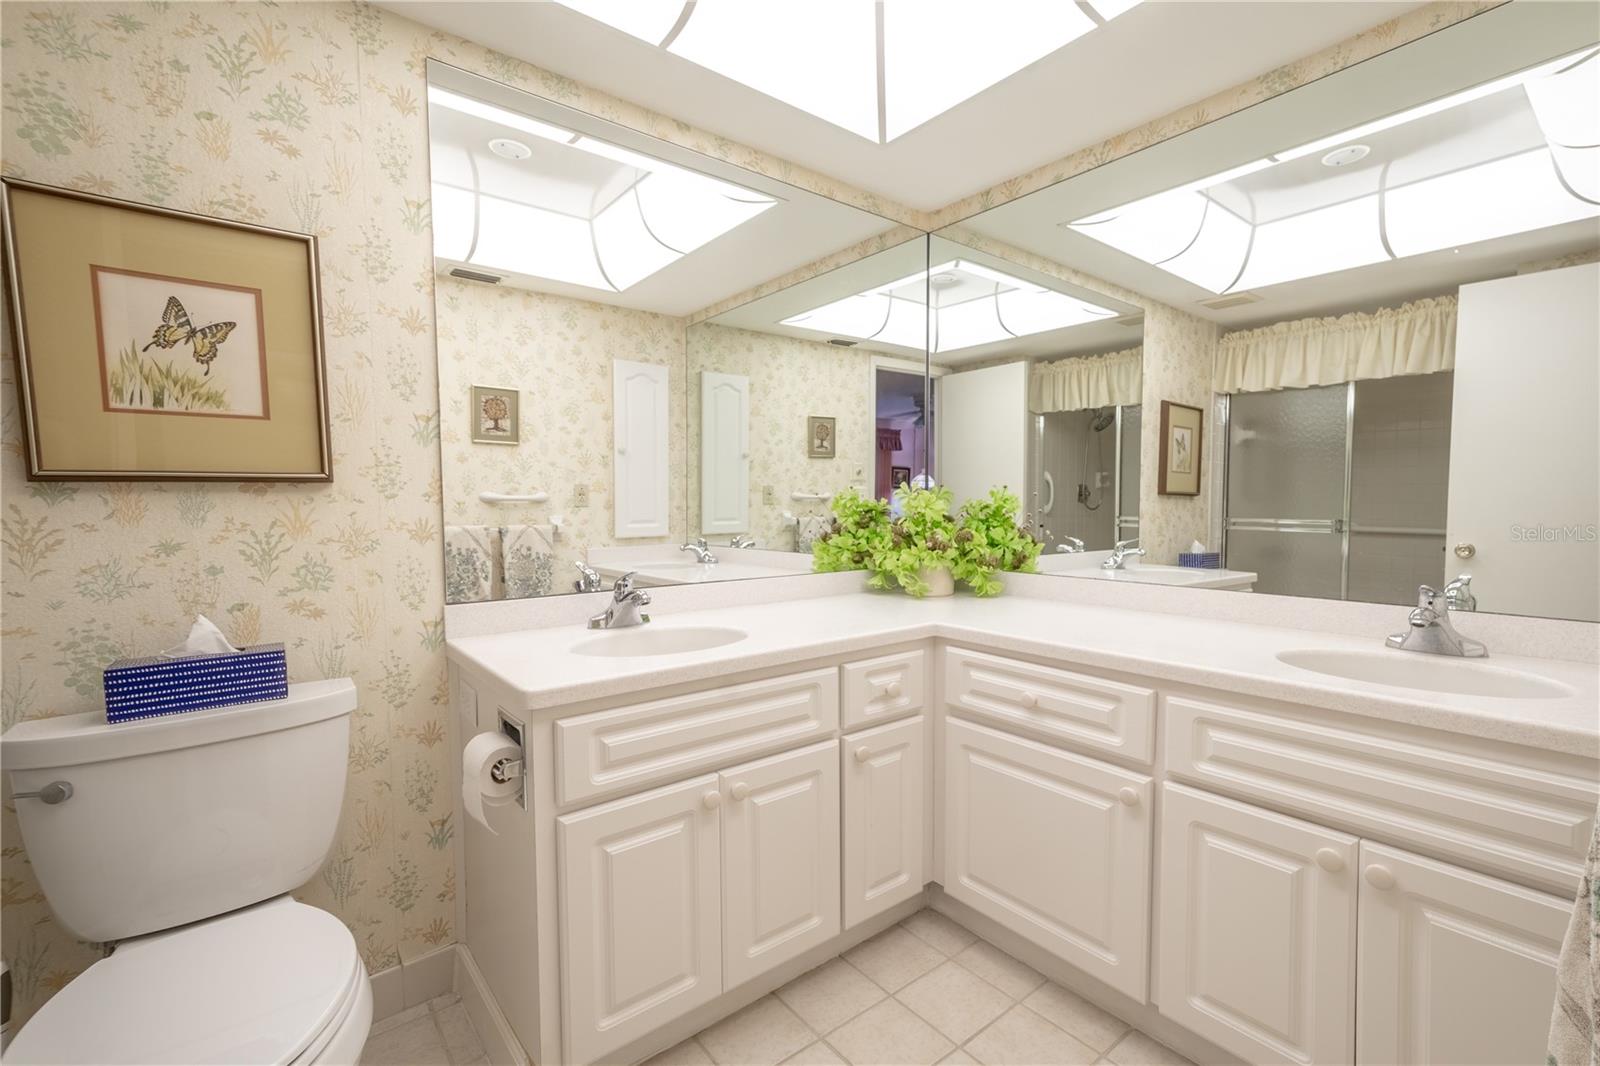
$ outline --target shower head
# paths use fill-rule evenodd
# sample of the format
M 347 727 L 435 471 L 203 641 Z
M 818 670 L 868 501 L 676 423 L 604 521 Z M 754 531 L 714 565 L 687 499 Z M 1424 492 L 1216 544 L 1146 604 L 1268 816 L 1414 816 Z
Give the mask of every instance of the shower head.
M 1091 429 L 1096 432 L 1100 432 L 1111 426 L 1115 419 L 1115 408 L 1107 408 L 1095 414 L 1091 422 Z

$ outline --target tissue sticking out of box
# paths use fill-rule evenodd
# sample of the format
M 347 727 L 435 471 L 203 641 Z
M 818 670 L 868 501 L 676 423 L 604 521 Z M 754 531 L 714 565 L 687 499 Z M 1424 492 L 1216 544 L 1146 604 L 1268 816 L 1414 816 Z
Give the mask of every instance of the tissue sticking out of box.
M 182 642 L 159 653 L 161 658 L 170 659 L 193 655 L 222 654 L 235 654 L 240 650 L 231 645 L 219 628 L 203 615 L 197 615 L 186 639 Z

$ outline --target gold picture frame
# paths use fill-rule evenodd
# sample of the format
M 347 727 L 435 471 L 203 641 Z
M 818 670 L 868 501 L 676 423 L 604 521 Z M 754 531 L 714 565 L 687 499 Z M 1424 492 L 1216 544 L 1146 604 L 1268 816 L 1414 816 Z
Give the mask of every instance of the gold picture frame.
M 1197 496 L 1200 492 L 1203 452 L 1203 432 L 1204 412 L 1199 408 L 1162 400 L 1160 412 L 1160 435 L 1158 493 L 1164 495 Z
M 15 346 L 17 390 L 29 480 L 332 481 L 332 460 L 315 236 L 208 217 L 10 178 L 0 179 L 0 215 L 4 222 L 4 267 Z

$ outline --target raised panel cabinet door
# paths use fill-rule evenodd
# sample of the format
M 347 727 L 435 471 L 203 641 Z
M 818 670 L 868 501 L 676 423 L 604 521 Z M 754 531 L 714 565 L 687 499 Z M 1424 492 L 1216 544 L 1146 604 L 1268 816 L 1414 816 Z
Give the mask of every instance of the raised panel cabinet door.
M 1138 1001 L 1146 1002 L 1152 783 L 1152 778 L 1035 742 L 952 718 L 945 724 L 944 891 Z
M 723 940 L 725 985 L 730 989 L 836 935 L 840 930 L 840 852 L 838 740 L 830 741 L 744 764 L 719 775 L 727 800 L 723 809 Z
M 700 422 L 701 452 L 701 501 L 700 534 L 733 534 L 749 530 L 749 476 L 750 462 L 749 411 L 750 379 L 745 376 L 701 370 Z
M 668 366 L 617 359 L 613 360 L 614 477 L 614 534 L 618 539 L 668 535 L 669 459 L 668 455 L 670 395 Z
M 1354 1030 L 1357 838 L 1178 785 L 1163 787 L 1160 841 L 1159 933 L 1156 999 L 1162 1014 L 1251 1063 L 1351 1063 L 1354 1051 Z
M 588 1064 L 722 993 L 720 821 L 722 798 L 715 775 L 708 775 L 557 818 L 562 976 L 566 1061 Z
M 843 863 L 844 926 L 848 928 L 922 892 L 926 882 L 925 845 L 926 718 L 920 716 L 852 734 L 842 741 Z
M 1493 1064 L 1542 1061 L 1556 991 L 1557 960 L 1573 907 L 1569 901 L 1393 848 L 1363 841 L 1360 849 L 1357 1062 L 1364 1064 Z

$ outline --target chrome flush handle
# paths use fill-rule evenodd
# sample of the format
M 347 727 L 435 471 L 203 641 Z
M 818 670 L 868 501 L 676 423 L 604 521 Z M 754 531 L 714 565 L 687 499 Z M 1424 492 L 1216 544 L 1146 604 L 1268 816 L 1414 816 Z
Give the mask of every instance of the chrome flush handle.
M 13 799 L 36 798 L 48 805 L 57 805 L 70 799 L 74 793 L 74 788 L 70 782 L 57 780 L 50 783 L 37 790 L 13 793 Z

